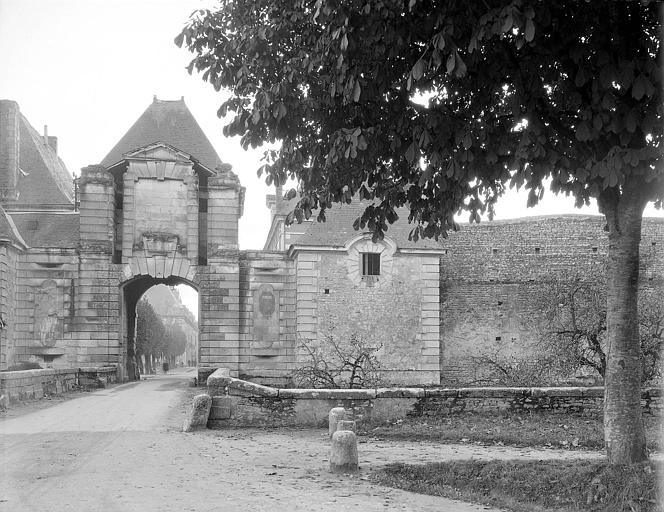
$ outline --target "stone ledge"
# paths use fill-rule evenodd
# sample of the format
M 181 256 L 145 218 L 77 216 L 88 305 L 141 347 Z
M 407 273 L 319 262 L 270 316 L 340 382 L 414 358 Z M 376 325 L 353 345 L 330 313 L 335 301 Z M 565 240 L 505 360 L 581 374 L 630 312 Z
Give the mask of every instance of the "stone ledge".
M 311 399 L 320 400 L 338 400 L 342 399 L 361 400 L 370 400 L 376 398 L 376 389 L 278 389 L 279 398 Z
M 385 398 L 441 398 L 464 399 L 471 398 L 482 399 L 501 398 L 528 399 L 568 397 L 575 398 L 602 398 L 604 394 L 604 387 L 489 387 L 461 388 L 424 388 L 410 387 L 366 389 L 296 389 L 284 388 L 278 389 L 231 377 L 229 369 L 220 367 L 207 378 L 208 387 L 223 391 L 224 395 L 269 397 L 295 399 L 328 400 L 369 400 Z M 662 388 L 644 388 L 642 392 L 642 399 L 658 398 L 662 396 Z
M 420 398 L 425 396 L 425 388 L 378 388 L 376 391 L 376 398 Z

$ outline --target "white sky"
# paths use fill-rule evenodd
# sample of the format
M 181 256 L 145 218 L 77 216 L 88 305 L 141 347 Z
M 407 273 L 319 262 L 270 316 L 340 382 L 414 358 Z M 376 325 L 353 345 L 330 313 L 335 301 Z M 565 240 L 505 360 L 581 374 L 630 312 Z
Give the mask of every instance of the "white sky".
M 244 215 L 240 222 L 240 249 L 261 249 L 269 227 L 269 212 L 265 205 L 265 195 L 271 191 L 256 175 L 262 151 L 244 152 L 237 139 L 225 139 L 222 134 L 223 120 L 216 118 L 216 111 L 227 96 L 196 76 L 189 76 L 184 68 L 192 58 L 189 53 L 176 47 L 173 41 L 193 10 L 212 4 L 209 0 L 0 0 L 0 98 L 17 101 L 22 112 L 39 132 L 47 124 L 49 135 L 58 136 L 59 153 L 69 170 L 78 173 L 81 167 L 99 162 L 146 109 L 156 94 L 159 99 L 172 100 L 182 97 L 223 160 L 230 163 L 247 190 Z M 535 208 L 526 209 L 526 193 L 509 192 L 497 205 L 498 219 L 561 213 L 599 214 L 595 205 L 579 210 L 574 208 L 572 199 L 547 193 L 543 201 Z M 646 215 L 663 217 L 664 213 L 649 206 Z

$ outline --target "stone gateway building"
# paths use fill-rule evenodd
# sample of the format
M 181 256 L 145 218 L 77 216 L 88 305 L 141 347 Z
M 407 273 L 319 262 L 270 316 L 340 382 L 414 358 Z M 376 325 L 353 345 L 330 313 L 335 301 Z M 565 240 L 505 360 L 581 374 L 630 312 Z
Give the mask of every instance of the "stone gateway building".
M 36 132 L 13 101 L 0 100 L 0 352 L 3 371 L 29 361 L 56 368 L 115 366 L 121 380 L 137 378 L 134 351 L 137 301 L 154 284 L 188 284 L 199 292 L 197 365 L 202 376 L 219 367 L 228 367 L 234 375 L 271 384 L 287 383 L 293 371 L 306 361 L 301 342 L 322 344 L 357 337 L 376 348 L 384 382 L 406 384 L 471 384 L 475 378 L 472 354 L 502 342 L 526 358 L 534 332 L 527 321 L 541 313 L 534 293 L 562 275 L 593 269 L 606 258 L 607 241 L 601 217 L 573 216 L 544 217 L 466 226 L 443 241 L 408 242 L 409 225 L 403 221 L 390 227 L 384 240 L 373 244 L 370 233 L 354 232 L 351 224 L 365 205 L 359 203 L 330 210 L 327 223 L 307 222 L 286 227 L 283 220 L 291 205 L 281 200 L 281 190 L 266 199 L 273 219 L 264 251 L 238 250 L 238 219 L 243 215 L 245 190 L 234 172 L 222 162 L 183 101 L 155 100 L 99 164 L 84 168 L 74 181 L 57 155 L 57 138 Z M 660 294 L 664 275 L 664 222 L 660 219 L 645 219 L 641 252 L 643 284 Z

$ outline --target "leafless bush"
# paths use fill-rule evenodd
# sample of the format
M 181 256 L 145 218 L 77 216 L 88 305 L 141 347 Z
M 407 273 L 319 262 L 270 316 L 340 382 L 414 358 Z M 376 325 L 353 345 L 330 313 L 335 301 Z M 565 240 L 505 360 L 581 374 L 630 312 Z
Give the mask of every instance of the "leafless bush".
M 380 381 L 380 363 L 375 355 L 382 345 L 371 345 L 365 340 L 355 335 L 351 336 L 347 342 L 343 342 L 328 334 L 322 343 L 304 339 L 300 339 L 300 347 L 306 354 L 305 360 L 299 368 L 294 371 L 292 375 L 294 384 L 301 388 L 364 388 L 377 386 Z

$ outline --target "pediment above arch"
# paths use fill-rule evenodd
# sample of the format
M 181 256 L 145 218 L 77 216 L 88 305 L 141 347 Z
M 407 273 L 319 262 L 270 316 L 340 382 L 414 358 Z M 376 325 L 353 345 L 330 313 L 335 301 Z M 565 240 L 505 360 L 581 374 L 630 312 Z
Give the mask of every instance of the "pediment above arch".
M 193 164 L 192 156 L 164 142 L 156 142 L 151 144 L 126 153 L 123 155 L 126 159 L 131 160 L 135 159 L 142 160 L 153 160 L 188 163 Z
M 126 153 L 124 156 L 129 165 L 127 173 L 135 179 L 146 178 L 155 178 L 159 180 L 170 179 L 182 180 L 195 174 L 194 169 L 196 162 L 190 155 L 168 144 L 161 142 L 157 142 Z

